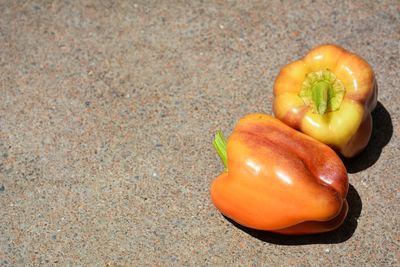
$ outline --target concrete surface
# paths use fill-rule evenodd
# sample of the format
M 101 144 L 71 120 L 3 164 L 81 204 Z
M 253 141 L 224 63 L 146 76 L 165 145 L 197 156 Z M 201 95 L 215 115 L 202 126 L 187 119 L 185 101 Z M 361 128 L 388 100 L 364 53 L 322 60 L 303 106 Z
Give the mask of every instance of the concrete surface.
M 0 266 L 7 266 L 271 266 L 399 266 L 400 226 L 399 222 L 400 176 L 399 158 L 400 114 L 399 73 L 400 1 L 295 1 L 291 2 L 233 1 L 98 1 L 0 1 Z M 346 162 L 352 187 L 349 194 L 350 214 L 344 226 L 331 234 L 305 237 L 283 237 L 245 229 L 224 218 L 212 205 L 209 195 L 210 182 L 224 169 L 210 143 L 218 128 L 229 134 L 237 119 L 250 112 L 271 112 L 272 84 L 281 66 L 302 56 L 313 46 L 326 42 L 338 44 L 361 55 L 373 65 L 379 86 L 379 105 L 374 114 L 375 127 L 370 145 L 360 157 Z

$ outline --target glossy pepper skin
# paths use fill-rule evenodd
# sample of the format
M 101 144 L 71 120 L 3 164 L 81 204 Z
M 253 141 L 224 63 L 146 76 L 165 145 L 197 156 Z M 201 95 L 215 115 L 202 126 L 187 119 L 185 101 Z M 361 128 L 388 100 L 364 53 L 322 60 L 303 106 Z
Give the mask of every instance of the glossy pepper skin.
M 270 116 L 262 114 L 250 114 L 239 121 L 227 143 L 227 170 L 215 179 L 211 186 L 211 197 L 214 204 L 223 214 L 240 224 L 254 229 L 271 231 L 277 233 L 294 235 L 318 233 L 330 231 L 340 226 L 345 219 L 348 209 L 346 198 L 348 187 L 348 179 L 346 170 L 342 162 L 334 151 L 326 145 L 306 135 L 291 128 L 280 121 Z
M 274 100 L 273 109 L 275 116 L 288 125 L 303 132 L 328 145 L 346 157 L 353 157 L 365 148 L 370 138 L 372 129 L 372 121 L 371 114 L 377 103 L 377 90 L 373 70 L 367 62 L 357 55 L 349 52 L 342 48 L 334 45 L 322 45 L 311 50 L 305 57 L 282 68 L 274 83 Z M 332 98 L 331 102 L 329 92 L 332 88 L 333 80 L 337 81 L 336 85 L 344 91 L 338 92 L 337 99 Z M 322 76 L 323 72 L 331 75 L 329 83 L 323 81 L 319 83 L 312 80 L 311 75 Z M 303 88 L 309 86 L 309 98 L 301 96 Z M 321 90 L 321 86 L 327 88 L 324 95 Z M 317 103 L 325 97 L 323 103 Z M 307 78 L 310 83 L 305 85 Z

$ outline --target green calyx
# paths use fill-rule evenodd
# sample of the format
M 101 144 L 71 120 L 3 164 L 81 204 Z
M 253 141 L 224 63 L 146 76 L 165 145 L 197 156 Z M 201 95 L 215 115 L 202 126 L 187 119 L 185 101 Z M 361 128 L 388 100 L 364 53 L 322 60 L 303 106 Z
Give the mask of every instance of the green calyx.
M 226 172 L 228 171 L 228 167 L 227 150 L 227 143 L 225 138 L 221 130 L 218 130 L 213 141 L 213 145 L 218 154 L 222 161 L 224 165 L 225 171 Z
M 314 113 L 317 113 L 322 115 L 328 112 L 335 111 L 339 109 L 345 94 L 345 88 L 342 82 L 336 77 L 334 73 L 329 70 L 322 70 L 307 74 L 306 79 L 303 81 L 301 90 L 299 95 L 302 99 L 306 105 L 312 108 Z

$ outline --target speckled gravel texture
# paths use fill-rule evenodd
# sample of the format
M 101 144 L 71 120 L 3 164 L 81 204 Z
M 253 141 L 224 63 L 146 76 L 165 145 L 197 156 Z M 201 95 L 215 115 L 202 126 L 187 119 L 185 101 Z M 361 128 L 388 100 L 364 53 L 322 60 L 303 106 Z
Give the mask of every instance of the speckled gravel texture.
M 316 266 L 400 266 L 400 162 L 400 91 L 400 1 L 283 1 L 136 1 L 104 1 L 0 1 L 0 266 Z M 211 144 L 215 131 L 220 128 L 228 135 L 239 118 L 251 112 L 271 113 L 273 81 L 282 66 L 302 56 L 311 48 L 322 43 L 336 43 L 364 57 L 374 67 L 379 87 L 379 105 L 373 114 L 375 126 L 369 146 L 358 158 L 346 160 L 351 186 L 349 194 L 350 213 L 344 225 L 333 233 L 306 237 L 284 237 L 242 228 L 223 217 L 214 207 L 209 196 L 210 182 L 224 169 Z

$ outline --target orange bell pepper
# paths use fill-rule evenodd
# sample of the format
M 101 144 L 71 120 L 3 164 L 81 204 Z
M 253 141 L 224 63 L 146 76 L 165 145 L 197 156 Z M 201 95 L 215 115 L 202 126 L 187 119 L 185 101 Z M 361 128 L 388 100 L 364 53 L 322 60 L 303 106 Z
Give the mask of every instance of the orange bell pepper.
M 340 47 L 333 45 L 323 45 L 313 49 L 302 59 L 296 61 L 282 68 L 275 81 L 274 88 L 274 100 L 273 109 L 276 117 L 293 128 L 297 129 L 332 147 L 346 157 L 353 157 L 365 148 L 370 138 L 372 130 L 372 120 L 371 113 L 377 103 L 377 89 L 373 71 L 370 65 L 358 55 L 351 53 Z
M 270 116 L 261 114 L 252 114 L 240 119 L 227 143 L 221 132 L 217 133 L 216 137 L 213 143 L 226 168 L 224 172 L 214 180 L 211 186 L 211 197 L 215 206 L 223 214 L 240 224 L 251 228 L 285 234 L 306 234 L 326 232 L 337 228 L 345 219 L 348 209 L 346 198 L 348 187 L 348 179 L 346 170 L 342 162 L 335 152 L 326 145 L 306 135 L 291 128 L 280 121 Z

